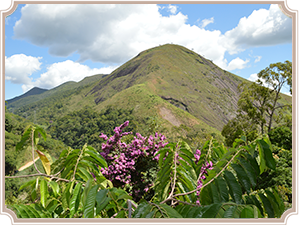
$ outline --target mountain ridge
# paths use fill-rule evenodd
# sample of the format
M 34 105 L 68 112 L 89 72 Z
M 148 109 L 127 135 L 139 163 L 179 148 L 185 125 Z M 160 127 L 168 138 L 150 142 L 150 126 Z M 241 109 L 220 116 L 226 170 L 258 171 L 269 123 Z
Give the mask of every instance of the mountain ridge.
M 60 117 L 84 107 L 88 106 L 99 112 L 109 106 L 117 108 L 132 108 L 134 116 L 142 121 L 146 118 L 157 118 L 164 128 L 168 130 L 183 128 L 219 134 L 225 124 L 236 115 L 237 105 L 239 97 L 238 85 L 243 82 L 251 82 L 218 67 L 213 62 L 182 46 L 167 44 L 143 51 L 116 69 L 110 75 L 95 75 L 76 83 L 66 83 L 50 90 L 45 94 L 29 97 L 27 103 L 16 102 L 12 104 L 8 104 L 8 108 L 15 109 L 16 113 L 31 118 L 40 118 L 40 122 L 46 123 Z M 291 98 L 285 97 L 283 101 L 291 101 Z

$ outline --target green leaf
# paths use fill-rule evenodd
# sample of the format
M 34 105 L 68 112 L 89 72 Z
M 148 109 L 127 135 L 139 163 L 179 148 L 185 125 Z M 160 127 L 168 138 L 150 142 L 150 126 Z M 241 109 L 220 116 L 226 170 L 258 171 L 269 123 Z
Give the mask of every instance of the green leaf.
M 244 170 L 247 174 L 252 187 L 255 187 L 257 180 L 257 176 L 260 174 L 256 174 L 255 171 L 252 166 L 248 161 L 243 158 L 239 157 L 238 160 L 240 163 L 240 164 L 244 169 Z
M 97 214 L 106 207 L 109 202 L 109 201 L 113 200 L 111 198 L 107 196 L 107 194 L 109 190 L 107 189 L 103 189 L 99 191 L 98 192 L 96 195 L 96 203 L 97 201 L 96 210 L 96 214 Z
M 30 135 L 32 130 L 32 126 L 30 125 L 26 127 L 22 137 L 20 141 L 20 142 L 17 143 L 16 147 L 16 151 L 17 151 L 21 150 L 28 140 L 30 140 Z
M 26 187 L 33 185 L 35 186 L 36 180 L 37 179 L 32 179 L 34 180 L 31 180 L 27 182 L 22 185 L 21 186 L 19 189 L 19 191 L 25 188 Z
M 242 211 L 240 215 L 240 218 L 254 218 L 254 209 L 250 206 L 246 206 Z
M 83 215 L 84 213 L 84 218 L 93 218 L 95 213 L 95 209 L 96 197 L 97 191 L 99 187 L 100 186 L 96 185 L 92 187 L 88 193 L 85 204 L 84 203 Z
M 53 181 L 52 180 L 49 184 L 53 191 L 55 197 L 57 197 L 58 196 L 60 192 L 60 188 L 57 182 Z
M 20 207 L 20 205 L 14 205 L 14 209 L 15 207 L 19 213 L 19 216 L 22 218 L 30 218 L 30 217 L 26 211 L 25 212 L 24 208 Z
M 26 210 L 26 212 L 30 219 L 31 218 L 36 218 L 36 213 L 34 213 L 29 205 L 26 205 L 20 204 L 20 208 L 22 208 L 25 212 Z
M 214 181 L 218 189 L 218 191 L 220 195 L 221 198 L 221 202 L 228 202 L 229 200 L 229 195 L 226 182 L 220 175 L 215 181 Z
M 164 209 L 166 217 L 169 218 L 182 218 L 182 216 L 174 209 L 168 205 L 164 204 L 159 204 L 158 206 Z
M 126 213 L 124 210 L 121 210 L 116 216 L 115 218 L 127 218 L 125 217 Z
M 259 144 L 258 146 L 259 154 L 259 159 L 258 157 L 259 161 L 258 159 L 259 163 L 260 173 L 261 175 L 266 169 L 266 163 L 263 149 L 262 148 Z
M 138 206 L 134 212 L 133 214 L 133 218 L 142 218 L 146 217 L 143 215 L 150 213 L 150 212 L 152 208 L 152 206 L 148 203 L 146 201 L 142 201 Z
M 264 208 L 267 213 L 269 218 L 275 218 L 275 216 L 272 205 L 271 204 L 267 197 L 265 197 L 265 195 L 261 193 L 258 194 L 260 198 L 263 203 Z
M 280 217 L 281 215 L 280 209 L 279 208 L 279 204 L 276 199 L 274 195 L 271 191 L 267 190 L 265 190 L 265 192 L 267 195 L 267 197 L 271 204 L 274 211 L 276 217 Z
M 224 177 L 226 181 L 229 188 L 230 194 L 234 200 L 235 203 L 239 204 L 243 204 L 242 193 L 241 187 L 232 173 L 226 170 L 224 172 Z
M 40 185 L 40 192 L 41 198 L 40 200 L 43 207 L 45 208 L 46 204 L 46 202 L 48 194 L 48 188 L 46 180 L 41 180 Z
M 257 140 L 257 142 L 258 142 L 260 146 L 262 151 L 263 151 L 263 155 L 266 163 L 266 167 L 267 166 L 272 169 L 274 170 L 276 168 L 276 164 L 275 159 L 274 159 L 272 154 L 270 145 L 265 141 L 263 140 Z
M 33 214 L 34 214 L 34 218 L 42 218 L 40 214 L 33 206 L 34 205 L 27 205 L 28 209 L 30 209 Z
M 200 199 L 201 205 L 208 205 L 213 204 L 213 199 L 212 195 L 211 184 L 208 184 L 207 186 L 201 189 L 200 195 Z
M 199 212 L 198 213 L 195 217 L 196 218 L 215 218 L 221 208 L 222 204 L 212 204 L 207 206 L 201 207 L 201 211 Z
M 107 167 L 107 163 L 103 157 L 98 153 L 94 152 L 90 150 L 88 150 L 83 153 L 87 154 L 86 153 L 88 154 L 98 162 L 98 165 L 104 168 Z
M 77 211 L 79 206 L 81 194 L 82 185 L 81 183 L 77 183 L 74 189 L 74 191 L 72 197 L 70 201 L 70 212 L 71 216 L 69 217 L 73 217 L 73 216 Z
M 40 133 L 44 140 L 46 141 L 47 136 L 45 130 L 38 126 L 35 127 L 35 132 L 36 132 Z
M 84 181 L 87 181 L 89 179 L 93 179 L 92 175 L 84 168 L 82 167 L 78 167 L 78 170 L 82 172 L 85 176 L 87 179 Z
M 258 208 L 261 215 L 265 214 L 264 213 L 264 211 L 262 207 L 262 203 L 257 199 L 255 195 L 249 195 L 251 196 L 246 196 L 246 204 L 249 204 L 254 205 Z
M 65 211 L 69 208 L 70 196 L 70 187 L 71 187 L 73 182 L 71 182 L 67 184 L 62 195 L 62 206 Z
M 231 206 L 225 211 L 225 212 L 223 216 L 223 218 L 235 218 L 235 214 L 237 210 L 237 206 L 235 205 Z
M 236 171 L 237 176 L 239 180 L 240 181 L 247 192 L 249 195 L 251 191 L 251 186 L 249 178 L 245 171 L 240 165 L 236 164 L 231 164 L 232 168 Z

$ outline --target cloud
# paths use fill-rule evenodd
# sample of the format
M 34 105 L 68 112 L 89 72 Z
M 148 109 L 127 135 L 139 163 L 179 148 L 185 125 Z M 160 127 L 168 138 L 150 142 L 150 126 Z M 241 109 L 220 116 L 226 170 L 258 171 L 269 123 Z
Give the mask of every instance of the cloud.
M 293 95 L 289 92 L 281 92 L 284 94 L 290 96 L 291 96 Z
M 247 79 L 250 81 L 255 82 L 259 79 L 262 81 L 262 85 L 269 88 L 272 88 L 272 86 L 265 81 L 266 80 L 262 78 L 258 78 L 258 75 L 256 74 L 251 74 L 249 78 Z M 278 84 L 277 80 L 276 82 L 275 80 L 274 82 Z
M 260 61 L 262 57 L 263 56 L 255 56 L 255 60 L 254 63 L 256 63 Z
M 5 57 L 5 80 L 8 80 L 16 84 L 30 84 L 31 80 L 30 76 L 35 72 L 40 70 L 40 67 L 42 63 L 40 61 L 43 57 L 39 57 L 27 56 L 23 54 L 17 54 L 9 57 Z
M 40 71 L 42 63 L 40 61 L 43 57 L 37 57 L 29 56 L 22 54 L 17 54 L 9 57 L 5 57 L 5 80 L 8 80 L 15 84 L 22 84 L 23 93 L 34 87 L 39 87 L 49 89 L 68 81 L 75 81 L 77 82 L 85 78 L 85 77 L 97 74 L 108 74 L 112 72 L 117 66 L 113 66 L 103 67 L 99 69 L 95 68 L 91 69 L 91 68 L 85 65 L 69 60 L 52 64 L 47 67 L 47 71 L 41 75 L 36 79 L 32 78 L 33 73 Z
M 268 46 L 285 43 L 292 43 L 292 19 L 283 14 L 278 5 L 271 5 L 269 10 L 264 9 L 254 10 L 250 16 L 241 18 L 238 25 L 233 29 L 225 33 L 225 36 L 228 42 L 232 47 L 232 49 L 228 51 L 232 54 L 236 53 L 243 50 L 244 48 L 262 46 Z
M 228 70 L 231 71 L 237 69 L 241 69 L 245 68 L 248 62 L 249 62 L 248 58 L 247 60 L 243 60 L 238 57 L 236 58 L 231 61 L 230 62 L 227 67 Z
M 142 51 L 162 44 L 171 43 L 182 45 L 206 57 L 224 69 L 229 66 L 233 69 L 234 65 L 227 65 L 225 53 L 235 54 L 249 47 L 290 42 L 292 33 L 291 19 L 284 15 L 276 5 L 272 5 L 269 10 L 262 9 L 255 11 L 248 17 L 242 18 L 237 27 L 223 34 L 219 30 L 209 31 L 204 28 L 214 19 L 202 20 L 202 27 L 187 24 L 188 17 L 180 12 L 177 12 L 178 8 L 172 4 L 167 7 L 172 14 L 164 17 L 160 12 L 160 6 L 153 4 L 101 4 L 93 5 L 53 4 L 49 5 L 43 4 L 31 4 L 23 7 L 21 17 L 14 26 L 15 38 L 26 40 L 35 45 L 48 48 L 51 55 L 65 57 L 78 53 L 81 62 L 89 59 L 96 62 L 122 64 Z
M 66 60 L 66 61 L 55 63 L 48 67 L 46 72 L 42 74 L 33 82 L 27 83 L 22 86 L 23 91 L 25 92 L 30 89 L 34 87 L 39 87 L 49 89 L 55 87 L 68 81 L 73 81 L 77 82 L 85 78 L 85 77 L 97 74 L 107 74 L 113 71 L 116 67 L 106 67 L 98 69 L 92 69 L 85 65 L 83 65 L 77 62 L 74 62 L 70 60 Z
M 212 16 L 210 19 L 206 19 L 202 20 L 201 25 L 202 28 L 204 28 L 209 24 L 214 22 L 214 18 Z
M 176 14 L 177 10 L 178 7 L 175 5 L 171 5 L 171 3 L 168 7 L 168 9 L 172 14 Z
M 259 79 L 258 78 L 257 74 L 251 74 L 249 78 L 247 79 L 250 81 L 255 82 Z

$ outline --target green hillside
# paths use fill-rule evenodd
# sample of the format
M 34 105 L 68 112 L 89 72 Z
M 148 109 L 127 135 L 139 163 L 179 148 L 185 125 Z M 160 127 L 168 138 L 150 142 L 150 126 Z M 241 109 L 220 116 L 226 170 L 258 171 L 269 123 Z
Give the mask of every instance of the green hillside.
M 41 94 L 26 97 L 7 105 L 9 110 L 34 122 L 50 127 L 57 120 L 87 107 L 99 113 L 104 111 L 109 107 L 116 109 L 132 110 L 132 115 L 136 124 L 136 131 L 143 133 L 146 121 L 151 121 L 154 117 L 158 131 L 164 131 L 168 137 L 183 136 L 216 136 L 221 138 L 220 132 L 225 124 L 236 116 L 237 103 L 239 96 L 238 85 L 244 81 L 251 82 L 221 69 L 211 61 L 182 46 L 167 44 L 141 52 L 132 59 L 118 68 L 109 75 L 97 75 L 86 78 L 80 82 L 68 82 Z M 291 97 L 283 95 L 282 102 L 291 102 Z M 85 126 L 84 122 L 79 126 Z

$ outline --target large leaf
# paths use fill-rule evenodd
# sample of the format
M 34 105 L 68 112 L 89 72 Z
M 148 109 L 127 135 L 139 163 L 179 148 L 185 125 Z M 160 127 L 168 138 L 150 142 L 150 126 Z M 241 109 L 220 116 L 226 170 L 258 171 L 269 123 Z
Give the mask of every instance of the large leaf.
M 230 194 L 235 202 L 238 204 L 242 204 L 244 203 L 242 197 L 242 190 L 240 185 L 237 181 L 234 175 L 229 171 L 225 170 L 224 173 L 224 177 L 226 181 L 229 188 Z
M 53 191 L 55 197 L 57 197 L 60 193 L 60 188 L 57 182 L 53 181 L 52 180 L 49 184 Z
M 215 183 L 218 189 L 219 195 L 220 193 L 221 202 L 228 202 L 229 200 L 229 193 L 227 187 L 226 182 L 220 175 L 215 181 Z
M 153 208 L 150 204 L 145 201 L 142 201 L 138 206 L 134 212 L 133 214 L 133 218 L 146 218 L 146 216 L 150 213 L 152 208 Z
M 48 190 L 47 181 L 45 180 L 41 180 L 40 183 L 40 192 L 41 198 L 40 200 L 43 207 L 47 206 L 46 205 L 47 198 L 48 194 Z
M 48 159 L 45 154 L 38 150 L 35 151 L 38 153 L 39 157 L 41 160 L 44 168 L 47 175 L 50 175 L 51 171 L 51 164 L 49 160 Z
M 263 203 L 264 208 L 266 212 L 267 213 L 269 218 L 275 218 L 275 215 L 272 205 L 268 199 L 264 194 L 260 193 L 258 194 L 260 198 Z
M 257 143 L 258 141 L 260 151 L 264 151 L 263 152 L 261 155 L 264 157 L 266 165 L 267 166 L 272 169 L 275 169 L 276 167 L 276 163 L 274 158 L 273 158 L 270 145 L 264 140 L 257 140 Z
M 93 218 L 95 213 L 95 209 L 96 197 L 97 191 L 99 187 L 100 186 L 96 185 L 92 187 L 88 193 L 85 204 L 84 205 L 83 213 L 85 218 Z
M 72 218 L 74 214 L 75 214 L 78 209 L 80 201 L 82 185 L 81 183 L 77 183 L 74 189 L 74 191 L 72 197 L 70 201 L 70 210 L 71 216 Z
M 103 189 L 99 191 L 98 191 L 96 195 L 96 203 L 97 201 L 96 210 L 96 214 L 97 214 L 106 207 L 110 200 L 112 200 L 111 198 L 107 196 L 109 190 L 107 189 Z
M 231 164 L 232 167 L 235 171 L 239 180 L 247 192 L 249 194 L 251 191 L 251 186 L 249 178 L 245 171 L 240 165 L 236 164 Z

